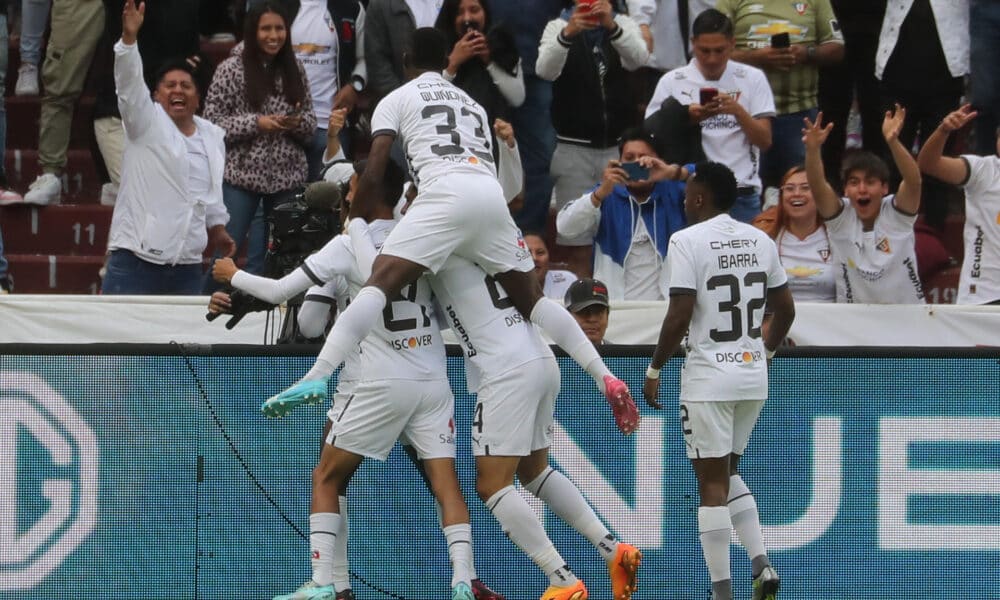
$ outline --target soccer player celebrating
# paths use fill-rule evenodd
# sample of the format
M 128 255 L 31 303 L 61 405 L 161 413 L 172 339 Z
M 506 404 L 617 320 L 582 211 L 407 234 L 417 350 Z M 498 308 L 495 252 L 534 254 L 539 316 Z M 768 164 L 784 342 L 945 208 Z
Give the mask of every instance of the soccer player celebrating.
M 712 583 L 712 600 L 731 600 L 730 539 L 734 527 L 752 562 L 754 600 L 776 599 L 780 579 L 768 559 L 754 498 L 738 472 L 738 465 L 768 393 L 767 363 L 791 326 L 794 316 L 794 304 L 775 244 L 764 232 L 732 219 L 727 213 L 736 198 L 737 184 L 732 172 L 721 163 L 700 163 L 686 188 L 685 211 L 691 226 L 672 235 L 666 266 L 670 302 L 644 383 L 644 397 L 657 410 L 661 369 L 687 332 L 687 355 L 680 379 L 680 419 L 687 450 L 698 482 L 700 501 L 698 524 L 701 544 Z M 765 302 L 774 318 L 763 337 L 761 328 Z M 654 179 L 664 165 L 651 169 Z
M 403 61 L 414 78 L 379 101 L 372 119 L 373 140 L 367 167 L 351 210 L 351 216 L 368 219 L 395 139 L 401 140 L 419 191 L 413 204 L 387 239 L 375 262 L 371 278 L 334 325 L 314 367 L 297 384 L 265 402 L 264 411 L 283 414 L 299 404 L 324 397 L 328 378 L 377 321 L 390 298 L 395 298 L 401 289 L 426 271 L 437 272 L 452 253 L 477 263 L 502 285 L 516 308 L 591 374 L 610 403 L 619 428 L 628 435 L 638 426 L 639 415 L 626 385 L 612 375 L 574 319 L 556 302 L 545 298 L 533 272 L 533 260 L 510 214 L 497 176 L 485 110 L 440 75 L 447 62 L 447 43 L 441 31 L 431 28 L 416 29 Z

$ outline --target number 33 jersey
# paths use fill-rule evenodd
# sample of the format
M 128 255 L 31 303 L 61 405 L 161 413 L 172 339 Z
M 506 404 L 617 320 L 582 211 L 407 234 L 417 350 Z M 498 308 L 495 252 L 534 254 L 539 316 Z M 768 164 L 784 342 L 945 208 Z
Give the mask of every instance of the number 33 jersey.
M 391 135 L 401 140 L 418 188 L 422 188 L 448 173 L 465 173 L 497 176 L 492 151 L 490 125 L 484 110 L 463 91 L 447 81 L 438 73 L 425 73 L 393 91 L 380 101 L 374 112 L 371 125 L 373 138 L 380 135 Z
M 671 237 L 666 259 L 665 275 L 670 296 L 695 295 L 695 304 L 687 338 L 687 355 L 681 376 L 680 401 L 708 401 L 761 400 L 767 398 L 767 374 L 765 350 L 761 330 L 767 291 L 787 286 L 787 276 L 780 263 L 776 246 L 768 236 L 760 230 L 723 214 L 681 230 Z

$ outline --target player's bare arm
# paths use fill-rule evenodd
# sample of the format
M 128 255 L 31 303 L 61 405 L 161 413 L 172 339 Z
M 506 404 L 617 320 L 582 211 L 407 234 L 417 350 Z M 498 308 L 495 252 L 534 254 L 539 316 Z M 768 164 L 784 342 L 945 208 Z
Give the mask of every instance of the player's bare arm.
M 662 324 L 657 345 L 653 353 L 643 386 L 644 397 L 648 405 L 657 409 L 662 409 L 662 404 L 658 402 L 658 396 L 660 379 L 658 373 L 677 349 L 690 324 L 694 309 L 696 296 L 692 294 L 671 294 L 667 313 Z M 651 377 L 652 372 L 656 372 L 656 377 Z
M 969 178 L 969 168 L 967 163 L 961 158 L 943 156 L 945 145 L 951 133 L 961 129 L 977 117 L 978 112 L 973 110 L 970 104 L 965 104 L 945 117 L 929 138 L 925 141 L 919 153 L 917 160 L 920 171 L 953 185 L 961 185 Z
M 769 289 L 767 295 L 767 310 L 770 316 L 769 322 L 764 334 L 764 341 L 765 349 L 770 353 L 777 349 L 785 338 L 794 320 L 795 312 L 793 297 L 787 285 L 778 288 Z
M 894 110 L 886 111 L 882 126 L 883 135 L 887 143 L 902 180 L 894 198 L 894 205 L 896 209 L 908 214 L 916 214 L 919 209 L 921 193 L 921 177 L 920 170 L 910 151 L 902 143 L 898 137 L 904 124 L 907 110 L 896 103 Z
M 818 213 L 825 219 L 829 219 L 837 215 L 843 209 L 840 199 L 827 180 L 825 174 L 825 170 L 822 162 L 821 149 L 833 128 L 833 123 L 822 124 L 823 113 L 819 112 L 814 122 L 804 117 L 803 140 L 806 150 L 805 163 L 807 178 L 817 206 Z
M 385 172 L 387 161 L 391 160 L 390 153 L 395 137 L 387 134 L 377 135 L 373 140 L 364 174 L 359 178 L 358 187 L 350 206 L 349 218 L 360 218 L 370 222 L 378 199 L 382 193 L 382 180 Z

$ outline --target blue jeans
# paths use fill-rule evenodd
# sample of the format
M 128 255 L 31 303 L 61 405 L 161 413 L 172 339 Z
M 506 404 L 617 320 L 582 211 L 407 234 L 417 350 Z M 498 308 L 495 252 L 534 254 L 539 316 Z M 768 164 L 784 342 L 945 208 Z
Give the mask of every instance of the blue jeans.
M 772 144 L 768 151 L 761 153 L 761 164 L 760 175 L 764 187 L 777 187 L 783 175 L 792 167 L 804 164 L 805 156 L 805 150 L 802 140 L 803 119 L 807 117 L 814 121 L 818 111 L 814 108 L 809 110 L 777 116 L 772 121 Z
M 112 251 L 107 264 L 107 271 L 103 281 L 101 293 L 105 295 L 199 295 L 201 291 L 201 263 L 171 266 L 149 263 L 135 256 L 131 251 L 119 249 Z
M 51 0 L 22 0 L 22 20 L 20 44 L 21 63 L 31 63 L 36 66 L 40 65 L 42 40 L 49 18 L 51 7 Z
M 314 131 L 313 137 L 308 147 L 305 148 L 308 167 L 308 171 L 307 182 L 313 182 L 318 180 L 323 167 L 323 158 L 327 145 L 327 128 L 317 128 Z
M 729 211 L 730 216 L 734 219 L 746 223 L 750 223 L 761 211 L 761 198 L 759 193 L 755 191 L 751 193 L 746 193 L 738 195 L 734 204 Z
M 525 75 L 524 80 L 526 91 L 525 102 L 512 112 L 512 123 L 519 147 L 524 173 L 524 204 L 522 210 L 514 217 L 521 230 L 544 232 L 546 228 L 553 185 L 549 172 L 551 160 L 556 144 L 555 132 L 552 123 L 550 109 L 552 98 L 552 84 L 533 75 Z
M 1000 53 L 1000 4 L 993 0 L 972 0 L 970 6 L 970 49 L 972 101 L 979 114 L 974 122 L 975 140 L 975 152 L 980 155 L 989 156 L 996 154 L 996 133 L 1000 120 L 1000 67 L 997 63 L 997 58 Z

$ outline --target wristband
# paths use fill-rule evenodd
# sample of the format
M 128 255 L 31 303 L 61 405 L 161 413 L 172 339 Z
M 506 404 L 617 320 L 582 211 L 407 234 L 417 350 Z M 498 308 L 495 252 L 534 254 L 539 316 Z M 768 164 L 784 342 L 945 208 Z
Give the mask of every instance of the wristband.
M 772 350 L 768 349 L 765 347 L 765 351 L 766 357 L 767 360 L 771 360 L 775 356 L 776 352 L 776 350 Z
M 646 377 L 650 379 L 659 379 L 660 377 L 661 369 L 654 369 L 651 364 L 647 368 L 646 373 Z

